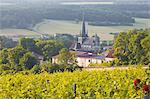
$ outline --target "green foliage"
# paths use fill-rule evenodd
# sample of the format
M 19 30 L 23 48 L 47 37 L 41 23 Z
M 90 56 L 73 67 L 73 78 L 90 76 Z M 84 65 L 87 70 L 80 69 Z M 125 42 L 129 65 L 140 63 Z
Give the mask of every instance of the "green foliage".
M 7 59 L 8 55 L 8 50 L 6 49 L 2 49 L 4 50 L 0 51 L 0 64 L 7 64 L 9 60 Z
M 38 74 L 36 73 L 41 73 L 41 66 L 40 65 L 36 65 L 32 67 L 34 68 L 31 69 L 31 73 Z
M 37 40 L 36 45 L 38 49 L 38 53 L 44 55 L 44 59 L 47 60 L 51 59 L 53 57 L 51 56 L 57 55 L 60 50 L 60 49 L 64 47 L 63 43 L 62 43 L 58 41 L 52 40 L 49 40 L 45 41 L 38 41 Z
M 70 47 L 73 41 L 74 43 L 75 39 L 72 35 L 66 34 L 62 34 L 60 35 L 59 35 L 53 38 L 56 40 L 63 43 L 64 45 L 64 47 L 69 48 L 70 48 Z
M 63 66 L 65 70 L 72 71 L 73 71 L 77 68 L 78 68 L 76 57 L 75 53 L 73 53 L 69 52 L 69 50 L 65 48 L 64 48 L 60 50 L 58 58 L 58 63 L 62 66 Z
M 19 46 L 21 46 L 25 49 L 29 51 L 37 53 L 44 56 L 44 60 L 49 60 L 53 57 L 51 56 L 57 55 L 60 50 L 60 49 L 64 47 L 64 44 L 68 44 L 69 41 L 59 39 L 53 40 L 41 40 L 35 41 L 34 39 L 28 38 L 21 38 L 19 41 Z
M 37 60 L 33 55 L 23 48 L 19 46 L 16 46 L 18 47 L 7 49 L 5 49 L 0 52 L 0 64 L 2 67 L 0 69 L 6 71 L 4 70 L 9 70 L 7 69 L 17 71 L 22 71 L 24 69 L 31 69 L 34 65 L 38 63 Z
M 97 71 L 76 71 L 72 73 L 70 72 L 56 73 L 50 74 L 46 72 L 40 73 L 42 74 L 34 74 L 26 72 L 17 73 L 15 74 L 11 74 L 1 75 L 0 78 L 0 98 L 6 99 L 9 98 L 31 98 L 43 99 L 41 98 L 48 99 L 99 99 L 142 99 L 142 95 L 143 97 L 144 95 L 142 88 L 138 90 L 135 90 L 134 87 L 133 81 L 138 78 L 141 79 L 142 83 L 146 81 L 148 85 L 150 84 L 148 79 L 146 79 L 150 77 L 146 73 L 144 68 L 130 68 L 126 70 L 117 69 L 115 70 L 111 70 L 105 71 L 107 70 Z M 75 96 L 73 86 L 74 88 L 74 84 L 76 84 L 76 97 L 73 96 Z
M 21 66 L 25 69 L 30 69 L 35 65 L 38 63 L 37 59 L 29 52 L 25 54 L 24 55 L 20 60 L 20 62 L 19 62 Z
M 11 48 L 16 46 L 17 44 L 17 43 L 13 41 L 14 40 L 8 38 L 4 36 L 0 36 L 0 50 L 4 49 L 5 48 Z
M 93 67 L 109 67 L 113 66 L 111 62 L 103 62 L 105 63 L 97 64 L 91 64 L 88 66 Z
M 31 51 L 35 51 L 36 49 L 35 42 L 36 41 L 30 38 L 21 38 L 19 41 L 19 46 L 21 46 L 25 49 Z
M 133 31 L 129 31 L 126 33 L 120 33 L 116 39 L 115 42 L 114 47 L 115 51 L 114 55 L 116 56 L 120 63 L 119 63 L 120 65 L 135 64 L 143 64 L 148 65 L 146 64 L 150 63 L 150 56 L 149 58 L 150 52 L 150 39 L 149 41 L 150 34 L 150 30 L 131 30 Z
M 63 73 L 64 69 L 63 65 L 53 64 L 51 62 L 47 62 L 41 65 L 41 72 L 49 72 L 50 73 L 62 71 Z
M 0 72 L 1 72 L 5 71 L 10 70 L 10 66 L 7 64 L 0 64 Z
M 4 49 L 1 51 L 0 52 L 0 64 L 2 64 L 1 69 L 2 70 L 4 71 L 8 69 L 7 67 L 9 67 L 9 70 L 20 71 L 24 70 L 28 70 L 32 69 L 31 71 L 36 73 L 40 71 L 46 71 L 52 73 L 52 72 L 68 70 L 71 71 L 71 70 L 75 70 L 75 66 L 76 64 L 72 62 L 75 62 L 73 54 L 68 54 L 70 59 L 71 64 L 60 64 L 62 65 L 48 63 L 44 64 L 39 68 L 36 64 L 38 64 L 39 63 L 35 57 L 36 56 L 33 56 L 31 52 L 33 52 L 40 55 L 43 55 L 45 60 L 48 61 L 50 61 L 52 57 L 53 56 L 58 54 L 61 48 L 62 49 L 64 46 L 64 41 L 62 44 L 61 40 L 42 40 L 36 41 L 32 39 L 28 38 L 21 38 L 17 47 L 8 49 Z M 66 38 L 69 36 L 65 36 Z M 35 64 L 35 68 L 34 66 Z M 47 66 L 44 66 L 45 65 Z
M 8 49 L 8 55 L 7 59 L 9 60 L 8 64 L 10 65 L 12 69 L 19 71 L 23 68 L 20 66 L 20 59 L 25 55 L 23 54 L 27 53 L 27 51 L 21 47 L 19 46 L 16 47 L 11 49 Z

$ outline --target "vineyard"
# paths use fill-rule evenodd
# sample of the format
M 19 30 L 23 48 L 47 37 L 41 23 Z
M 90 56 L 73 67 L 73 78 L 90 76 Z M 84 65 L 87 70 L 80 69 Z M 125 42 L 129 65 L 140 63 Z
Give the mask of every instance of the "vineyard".
M 20 98 L 37 99 L 74 99 L 72 98 L 79 99 L 130 99 L 141 99 L 144 95 L 142 87 L 137 90 L 134 87 L 134 83 L 133 85 L 134 80 L 138 78 L 139 79 L 141 80 L 141 84 L 145 82 L 149 85 L 150 83 L 149 79 L 148 79 L 150 71 L 143 68 L 130 68 L 126 70 L 123 70 L 118 69 L 112 70 L 92 71 L 76 71 L 72 73 L 70 72 L 56 73 L 50 74 L 46 72 L 41 73 L 39 74 L 35 74 L 27 72 L 23 72 L 14 74 L 9 74 L 1 75 L 0 78 L 0 99 L 16 99 Z

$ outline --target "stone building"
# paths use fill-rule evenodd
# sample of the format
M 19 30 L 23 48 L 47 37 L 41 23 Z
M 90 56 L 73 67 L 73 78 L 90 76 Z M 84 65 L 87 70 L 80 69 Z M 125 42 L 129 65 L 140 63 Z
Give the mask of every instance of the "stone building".
M 75 50 L 81 51 L 94 52 L 96 53 L 100 51 L 101 48 L 100 43 L 100 39 L 98 35 L 96 34 L 91 37 L 88 36 L 88 32 L 86 28 L 86 24 L 84 18 L 83 19 L 80 35 L 77 37 L 77 41 L 73 44 L 72 49 Z

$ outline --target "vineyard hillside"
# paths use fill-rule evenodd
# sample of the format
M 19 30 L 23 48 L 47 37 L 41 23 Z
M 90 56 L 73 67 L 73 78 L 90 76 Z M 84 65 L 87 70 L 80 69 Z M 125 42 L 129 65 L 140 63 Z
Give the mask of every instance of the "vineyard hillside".
M 72 98 L 79 99 L 130 99 L 140 99 L 144 96 L 143 89 L 141 88 L 137 90 L 134 87 L 133 81 L 136 79 L 140 79 L 141 81 L 141 87 L 144 82 L 148 84 L 150 84 L 149 76 L 150 70 L 139 67 L 136 67 L 138 68 L 120 69 L 111 70 L 93 71 L 76 71 L 72 73 L 73 72 L 65 72 L 59 73 L 61 72 L 51 74 L 46 72 L 41 73 L 39 74 L 35 74 L 28 72 L 22 72 L 13 74 L 9 74 L 1 75 L 0 78 L 0 99 L 15 99 L 20 98 L 35 99 L 33 98 L 40 99 L 74 99 Z

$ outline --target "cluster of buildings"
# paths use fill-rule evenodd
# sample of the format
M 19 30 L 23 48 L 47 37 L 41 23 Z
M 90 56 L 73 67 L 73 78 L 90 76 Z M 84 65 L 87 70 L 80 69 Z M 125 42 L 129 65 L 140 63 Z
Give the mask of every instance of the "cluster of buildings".
M 77 39 L 72 45 L 70 48 L 70 52 L 76 54 L 76 58 L 78 66 L 83 67 L 87 67 L 91 64 L 100 64 L 104 62 L 109 62 L 114 60 L 115 59 L 113 55 L 114 50 L 111 50 L 107 52 L 103 52 L 102 55 L 98 55 L 97 53 L 99 53 L 102 49 L 101 45 L 100 41 L 100 37 L 96 34 L 91 37 L 88 36 L 88 31 L 86 30 L 86 26 L 84 18 L 83 19 L 82 26 L 80 34 L 77 38 Z M 57 63 L 58 59 L 58 55 L 52 58 L 52 62 L 55 63 Z M 113 48 L 111 47 L 113 46 L 108 46 L 104 48 L 103 49 L 105 50 Z
M 99 55 L 91 53 L 78 51 L 70 51 L 71 53 L 75 53 L 76 54 L 76 58 L 78 66 L 83 67 L 89 67 L 90 64 L 100 64 L 104 62 L 109 62 L 114 60 L 115 58 L 112 56 L 113 52 L 111 51 L 104 54 L 106 55 Z M 60 56 L 57 55 L 53 57 L 52 60 L 53 63 L 57 63 L 58 61 L 58 57 Z

